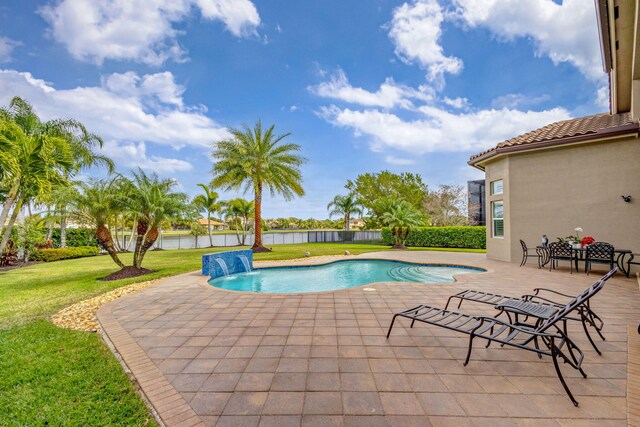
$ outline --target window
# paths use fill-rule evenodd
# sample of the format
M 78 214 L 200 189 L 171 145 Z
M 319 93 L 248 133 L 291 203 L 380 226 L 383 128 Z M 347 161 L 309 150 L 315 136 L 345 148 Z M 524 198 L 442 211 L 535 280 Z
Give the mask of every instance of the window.
M 492 195 L 496 195 L 503 194 L 503 180 L 495 180 L 497 181 L 492 181 L 490 184 L 490 194 Z
M 504 228 L 503 205 L 503 201 L 493 201 L 492 204 L 492 237 L 504 237 Z

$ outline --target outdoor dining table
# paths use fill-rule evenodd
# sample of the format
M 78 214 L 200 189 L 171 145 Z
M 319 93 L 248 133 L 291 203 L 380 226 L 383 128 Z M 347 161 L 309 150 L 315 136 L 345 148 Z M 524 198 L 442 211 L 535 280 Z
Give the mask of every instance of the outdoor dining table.
M 630 265 L 628 261 L 633 261 L 634 256 L 632 251 L 628 249 L 622 249 L 614 248 L 614 252 L 615 262 L 618 268 L 626 277 L 630 277 Z M 540 257 L 540 266 L 543 267 L 550 261 L 550 252 L 548 246 L 537 245 L 536 248 L 536 252 Z M 574 259 L 575 261 L 576 271 L 579 271 L 578 264 L 579 261 L 585 261 L 585 255 L 588 247 L 582 247 L 578 248 L 572 247 L 572 252 L 576 254 Z M 629 260 L 626 260 L 627 256 L 630 256 Z

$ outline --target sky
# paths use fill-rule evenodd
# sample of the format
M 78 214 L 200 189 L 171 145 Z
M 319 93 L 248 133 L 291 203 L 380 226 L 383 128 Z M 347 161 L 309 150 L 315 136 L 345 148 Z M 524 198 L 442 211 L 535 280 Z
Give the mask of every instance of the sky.
M 177 0 L 3 0 L 0 4 L 0 104 L 5 106 L 17 95 L 29 101 L 42 119 L 71 117 L 79 120 L 105 140 L 103 152 L 113 158 L 122 174 L 138 167 L 176 180 L 178 189 L 192 196 L 198 193 L 197 184 L 211 181 L 213 143 L 229 137 L 229 130 L 262 121 L 264 125 L 275 124 L 276 134 L 292 133 L 285 141 L 298 143 L 308 161 L 302 168 L 306 196 L 290 201 L 267 194 L 263 202 L 264 217 L 327 218 L 327 205 L 337 194 L 346 194 L 345 182 L 361 173 L 385 171 L 419 173 L 431 189 L 441 184 L 465 185 L 469 179 L 482 179 L 484 175 L 466 164 L 470 156 L 517 135 L 560 120 L 608 111 L 608 84 L 602 65 L 593 1 L 580 0 L 417 0 L 413 1 Z M 234 192 L 220 192 L 222 199 L 243 196 Z M 100 176 L 101 170 L 90 170 L 85 175 Z

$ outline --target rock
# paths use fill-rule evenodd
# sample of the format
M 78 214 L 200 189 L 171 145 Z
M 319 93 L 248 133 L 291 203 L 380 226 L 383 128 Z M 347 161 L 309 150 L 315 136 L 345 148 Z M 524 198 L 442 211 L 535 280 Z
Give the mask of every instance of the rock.
M 310 257 L 311 256 L 310 252 L 305 252 L 305 257 Z
M 346 250 L 344 254 L 345 255 L 351 255 L 350 251 Z

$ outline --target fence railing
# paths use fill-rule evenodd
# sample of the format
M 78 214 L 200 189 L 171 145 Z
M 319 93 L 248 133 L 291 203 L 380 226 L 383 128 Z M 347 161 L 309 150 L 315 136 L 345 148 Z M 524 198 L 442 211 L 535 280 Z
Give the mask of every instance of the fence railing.
M 381 231 L 377 230 L 371 231 L 318 231 L 272 232 L 262 234 L 263 245 L 268 246 L 282 244 L 321 243 L 377 243 L 382 241 Z M 187 234 L 181 235 L 161 235 L 151 249 L 165 249 L 163 250 L 202 248 L 210 246 L 209 235 L 198 236 L 196 246 L 196 237 Z M 213 246 L 226 247 L 239 246 L 240 244 L 235 233 L 212 234 Z M 251 246 L 254 242 L 254 236 L 251 234 L 246 236 L 245 245 Z M 119 239 L 121 247 L 126 247 L 129 242 L 129 235 Z

